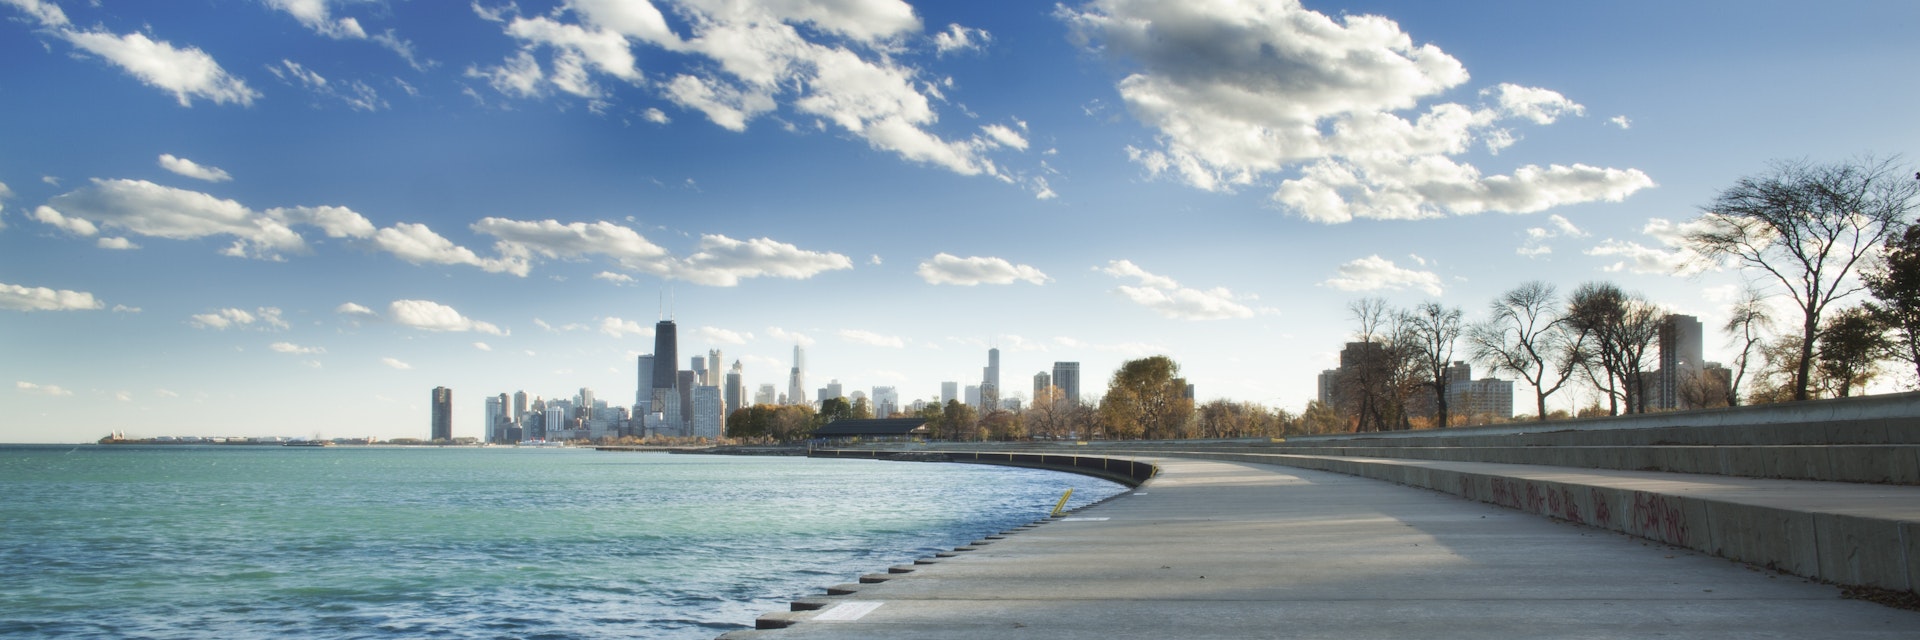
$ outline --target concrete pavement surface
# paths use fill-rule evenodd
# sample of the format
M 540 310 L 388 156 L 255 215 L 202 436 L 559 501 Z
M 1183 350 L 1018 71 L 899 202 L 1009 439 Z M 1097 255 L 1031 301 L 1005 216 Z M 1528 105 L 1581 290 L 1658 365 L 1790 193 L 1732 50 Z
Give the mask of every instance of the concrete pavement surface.
M 1920 613 L 1842 598 L 1834 587 L 1608 531 L 1548 519 L 1439 493 L 1334 473 L 1246 463 L 1178 458 L 1150 458 L 1163 469 L 1155 481 L 1113 500 L 900 573 L 840 596 L 807 599 L 821 609 L 771 614 L 762 620 L 793 621 L 789 628 L 728 633 L 728 639 L 876 638 L 1643 638 L 1920 638 Z

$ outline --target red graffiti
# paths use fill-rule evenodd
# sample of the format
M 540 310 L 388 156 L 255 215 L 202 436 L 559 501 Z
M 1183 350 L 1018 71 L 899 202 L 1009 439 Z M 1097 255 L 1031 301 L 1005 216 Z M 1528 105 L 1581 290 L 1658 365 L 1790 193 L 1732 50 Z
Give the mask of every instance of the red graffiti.
M 1591 495 L 1594 506 L 1594 521 L 1597 525 L 1604 526 L 1609 526 L 1611 522 L 1610 504 L 1604 492 L 1598 488 L 1591 488 Z
M 1540 487 L 1529 482 L 1526 485 L 1527 503 L 1526 510 L 1535 513 L 1551 513 L 1546 507 L 1546 495 L 1541 491 Z
M 1557 489 L 1529 482 L 1502 478 L 1492 478 L 1489 482 L 1491 493 L 1487 501 L 1501 506 L 1544 515 L 1580 524 L 1585 524 L 1589 521 L 1584 515 L 1581 507 L 1572 491 L 1563 487 Z M 1596 492 L 1596 519 L 1603 523 L 1611 519 L 1603 500 L 1599 500 Z
M 1635 491 L 1632 518 L 1629 526 L 1636 527 L 1635 534 L 1673 544 L 1684 544 L 1688 537 L 1688 528 L 1685 516 L 1677 500 L 1670 501 L 1666 496 Z
M 1491 502 L 1499 505 L 1517 509 L 1524 509 L 1523 503 L 1517 495 L 1516 487 L 1504 478 L 1492 478 L 1491 483 L 1492 494 Z

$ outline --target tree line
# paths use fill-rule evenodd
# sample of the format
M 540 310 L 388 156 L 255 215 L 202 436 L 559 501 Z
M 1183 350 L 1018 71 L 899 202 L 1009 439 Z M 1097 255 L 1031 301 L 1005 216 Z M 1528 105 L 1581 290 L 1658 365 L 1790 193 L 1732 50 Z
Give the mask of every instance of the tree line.
M 1754 277 L 1720 329 L 1734 355 L 1725 370 L 1702 369 L 1659 395 L 1648 386 L 1669 315 L 1646 299 L 1606 282 L 1584 283 L 1563 298 L 1554 285 L 1535 281 L 1513 288 L 1492 301 L 1482 322 L 1462 323 L 1462 311 L 1432 302 L 1395 310 L 1380 299 L 1364 299 L 1348 305 L 1354 331 L 1335 384 L 1336 407 L 1310 405 L 1306 413 L 1317 427 L 1363 431 L 1454 425 L 1446 393 L 1456 348 L 1464 349 L 1466 360 L 1515 377 L 1533 389 L 1535 416 L 1543 421 L 1561 413 L 1547 410 L 1549 396 L 1585 384 L 1603 401 L 1581 410 L 1580 415 L 1614 415 L 1654 410 L 1656 397 L 1694 408 L 1849 396 L 1876 378 L 1884 361 L 1911 364 L 1920 383 L 1920 231 L 1908 218 L 1920 193 L 1920 174 L 1910 181 L 1894 159 L 1865 159 L 1835 164 L 1776 162 L 1768 173 L 1742 179 L 1716 196 L 1686 233 L 1684 245 L 1708 266 L 1735 265 Z M 1775 296 L 1791 302 L 1798 323 L 1776 336 L 1772 311 Z M 1864 291 L 1873 299 L 1845 307 L 1845 301 Z
M 1706 266 L 1734 266 L 1753 276 L 1719 330 L 1733 355 L 1725 367 L 1692 375 L 1672 389 L 1650 389 L 1661 332 L 1672 321 L 1661 307 L 1610 282 L 1584 282 L 1565 295 L 1549 282 L 1525 282 L 1488 302 L 1483 319 L 1468 323 L 1463 309 L 1427 301 L 1402 310 L 1374 297 L 1348 304 L 1353 333 L 1332 388 L 1334 403 L 1310 401 L 1301 413 L 1225 399 L 1195 405 L 1177 363 L 1165 355 L 1126 361 L 1111 377 L 1106 394 L 1094 405 L 1063 398 L 1057 389 L 1044 390 L 1024 411 L 982 410 L 958 401 L 928 404 L 913 415 L 925 419 L 935 440 L 1231 438 L 1452 426 L 1467 421 L 1502 421 L 1512 416 L 1459 416 L 1449 402 L 1458 362 L 1471 362 L 1530 386 L 1535 419 L 1640 413 L 1658 409 L 1657 397 L 1695 408 L 1849 396 L 1875 379 L 1889 360 L 1911 367 L 1920 384 L 1920 228 L 1908 219 L 1920 194 L 1920 175 L 1891 158 L 1865 157 L 1841 163 L 1778 162 L 1718 193 L 1686 231 L 1683 244 Z M 870 408 L 836 399 L 821 407 L 757 405 L 736 410 L 728 417 L 728 437 L 788 441 L 804 438 L 822 424 L 845 417 L 873 417 Z M 1548 411 L 1549 398 L 1576 389 L 1592 389 L 1594 402 L 1576 412 Z M 1775 318 L 1774 301 L 1791 302 L 1794 318 Z M 1873 299 L 1849 306 L 1863 292 Z

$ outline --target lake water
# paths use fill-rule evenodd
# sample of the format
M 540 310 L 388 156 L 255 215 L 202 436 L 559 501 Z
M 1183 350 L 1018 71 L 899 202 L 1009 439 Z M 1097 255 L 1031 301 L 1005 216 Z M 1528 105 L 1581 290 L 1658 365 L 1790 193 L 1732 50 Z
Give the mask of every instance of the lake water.
M 760 613 L 783 610 L 792 599 L 1043 517 L 1068 487 L 1077 506 L 1123 492 L 1124 487 L 1097 479 L 1046 471 L 953 464 L 619 453 L 564 449 L 211 446 L 86 446 L 0 446 L 0 635 L 25 637 L 308 638 L 706 638 L 751 626 Z

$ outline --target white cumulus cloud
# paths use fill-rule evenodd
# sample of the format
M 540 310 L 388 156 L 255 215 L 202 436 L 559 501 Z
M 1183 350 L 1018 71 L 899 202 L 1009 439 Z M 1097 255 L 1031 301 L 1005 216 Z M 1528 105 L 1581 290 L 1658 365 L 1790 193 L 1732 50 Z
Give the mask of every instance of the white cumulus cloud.
M 33 395 L 52 396 L 56 397 L 74 395 L 71 391 L 55 385 L 44 385 L 23 381 L 16 381 L 16 390 Z
M 300 355 L 304 355 L 325 353 L 325 349 L 320 347 L 312 347 L 302 346 L 294 343 L 281 341 L 270 344 L 269 348 L 273 351 L 280 353 Z
M 497 326 L 486 322 L 473 320 L 464 316 L 452 307 L 428 300 L 403 299 L 391 302 L 388 309 L 388 319 L 398 324 L 429 331 L 444 332 L 473 332 L 504 336 L 509 334 Z
M 357 20 L 351 17 L 333 18 L 329 0 L 263 0 L 267 5 L 293 16 L 298 22 L 319 34 L 336 39 L 365 39 L 368 35 Z
M 1642 228 L 1642 233 L 1656 241 L 1659 246 L 1647 246 L 1634 241 L 1609 238 L 1584 252 L 1588 256 L 1621 258 L 1603 269 L 1609 272 L 1627 271 L 1644 274 L 1693 275 L 1718 267 L 1713 262 L 1687 246 L 1686 235 L 1714 222 L 1705 219 L 1679 223 L 1659 218 L 1651 218 Z
M 217 198 L 204 193 L 168 187 L 141 180 L 94 179 L 90 186 L 55 197 L 35 215 L 43 221 L 82 235 L 91 235 L 73 227 L 75 219 L 89 222 L 88 227 L 116 228 L 140 235 L 179 240 L 230 235 L 236 239 L 228 254 L 276 260 L 287 254 L 306 253 L 307 247 L 302 237 L 282 220 L 255 212 L 233 200 Z M 55 220 L 66 219 L 65 225 Z
M 974 286 L 982 284 L 1011 284 L 1020 280 L 1041 286 L 1052 279 L 1036 268 L 1029 265 L 1016 265 L 1002 258 L 977 256 L 962 258 L 942 252 L 920 264 L 915 273 L 930 284 L 944 284 L 964 286 Z
M 1253 317 L 1254 310 L 1235 300 L 1238 296 L 1222 286 L 1204 290 L 1180 286 L 1175 279 L 1148 272 L 1128 260 L 1114 260 L 1104 267 L 1095 268 L 1115 278 L 1134 278 L 1140 286 L 1123 285 L 1116 288 L 1115 292 L 1135 303 L 1153 310 L 1168 318 L 1190 320 L 1209 320 Z
M 949 24 L 946 30 L 937 33 L 934 37 L 936 51 L 942 55 L 961 51 L 976 50 L 983 48 L 991 41 L 991 34 L 982 29 L 971 28 L 956 24 Z
M 1430 295 L 1438 296 L 1443 293 L 1439 276 L 1431 272 L 1402 268 L 1376 254 L 1369 257 L 1353 260 L 1337 268 L 1338 275 L 1322 283 L 1346 291 L 1401 290 L 1411 288 L 1420 290 Z
M 199 164 L 191 160 L 174 156 L 170 154 L 161 154 L 158 158 L 158 165 L 166 170 L 182 176 L 210 182 L 226 182 L 232 179 L 229 173 L 216 167 Z
M 815 343 L 814 339 L 804 334 L 793 332 L 777 327 L 770 327 L 767 332 L 768 336 L 777 342 L 795 344 L 802 347 L 811 346 Z
M 709 342 L 738 345 L 743 345 L 753 338 L 752 333 L 743 333 L 715 327 L 702 327 L 694 333 Z
M 618 338 L 624 337 L 629 335 L 648 336 L 654 335 L 654 328 L 643 326 L 636 322 L 615 317 L 606 317 L 601 319 L 599 330 L 603 333 Z
M 409 370 L 413 368 L 410 364 L 392 357 L 384 357 L 380 360 L 384 365 L 397 370 Z
M 228 73 L 213 57 L 196 47 L 176 47 L 167 41 L 155 41 L 141 33 L 117 34 L 101 31 L 80 31 L 61 29 L 56 32 L 75 47 L 103 58 L 148 85 L 172 93 L 182 107 L 190 106 L 194 98 L 209 100 L 217 104 L 237 103 L 244 106 L 261 96 L 241 79 Z
M 371 309 L 362 305 L 351 302 L 346 302 L 336 307 L 334 311 L 341 314 L 350 315 L 371 316 L 376 314 Z
M 40 287 L 29 287 L 4 283 L 0 283 L 0 309 L 31 312 L 38 311 L 88 310 L 103 308 L 104 304 L 88 292 Z
M 1273 201 L 1307 219 L 1334 224 L 1358 218 L 1411 219 L 1494 211 L 1525 213 L 1577 202 L 1617 201 L 1653 183 L 1642 171 L 1571 164 L 1527 165 L 1505 175 L 1491 175 L 1454 159 L 1479 143 L 1496 152 L 1518 139 L 1503 123 L 1517 120 L 1540 126 L 1584 111 L 1580 105 L 1549 89 L 1500 84 L 1479 92 L 1480 105 L 1421 104 L 1469 80 L 1462 63 L 1432 44 L 1417 44 L 1396 22 L 1380 16 L 1351 14 L 1332 17 L 1302 7 L 1298 0 L 1220 0 L 1209 2 L 1159 2 L 1155 0 L 1095 0 L 1078 9 L 1056 9 L 1076 42 L 1132 68 L 1117 87 L 1131 114 L 1159 134 L 1151 147 L 1130 147 L 1127 154 L 1151 174 L 1169 176 L 1196 188 L 1219 191 L 1264 184 L 1297 170 L 1272 193 Z
M 189 324 L 199 328 L 222 330 L 230 328 L 255 328 L 267 330 L 284 330 L 290 328 L 289 324 L 281 318 L 282 310 L 275 307 L 259 307 L 252 311 L 236 308 L 225 308 L 203 314 L 196 314 L 190 317 Z
M 937 86 L 897 54 L 923 26 L 912 6 L 901 0 L 866 0 L 731 2 L 692 0 L 668 3 L 685 32 L 675 32 L 655 3 L 606 0 L 570 0 L 560 10 L 524 17 L 515 5 L 489 9 L 475 4 L 476 13 L 497 23 L 522 46 L 497 64 L 469 66 L 466 76 L 483 80 L 502 94 L 523 99 L 565 93 L 598 105 L 610 97 L 601 79 L 658 91 L 660 96 L 730 131 L 744 131 L 752 121 L 785 108 L 797 116 L 837 128 L 877 149 L 912 162 L 929 164 L 965 175 L 1009 176 L 987 154 L 1005 144 L 984 133 L 963 137 L 942 135 L 934 103 L 943 99 Z M 690 58 L 695 62 L 652 81 L 637 66 L 636 47 Z M 976 48 L 989 39 L 987 32 L 955 25 L 931 38 L 937 53 Z M 642 117 L 661 123 L 666 115 L 649 109 Z
M 1529 257 L 1550 254 L 1553 248 L 1547 242 L 1559 238 L 1581 238 L 1591 235 L 1579 228 L 1566 218 L 1557 214 L 1549 215 L 1547 226 L 1531 227 L 1526 230 L 1527 237 L 1522 246 L 1515 251 L 1520 255 Z
M 741 241 L 717 234 L 702 235 L 695 253 L 671 263 L 667 275 L 698 284 L 727 287 L 736 286 L 742 278 L 775 277 L 790 279 L 805 279 L 827 271 L 852 269 L 851 259 L 839 253 L 804 250 L 794 245 L 764 238 Z

